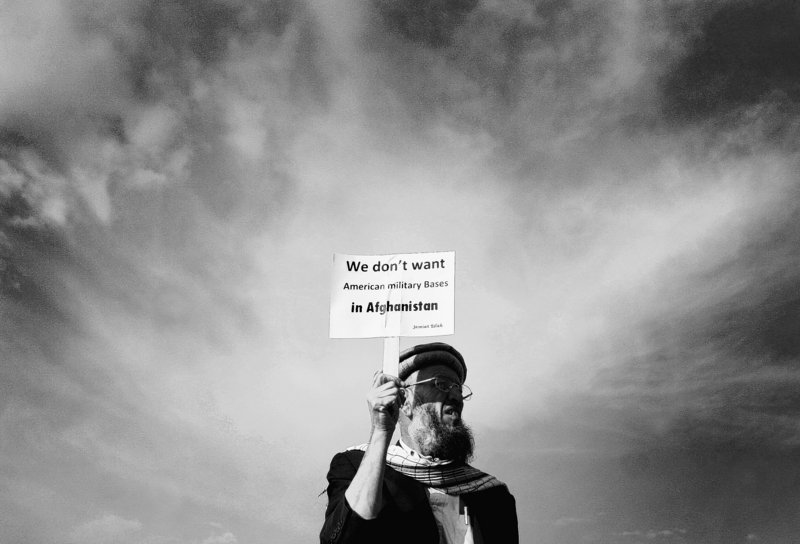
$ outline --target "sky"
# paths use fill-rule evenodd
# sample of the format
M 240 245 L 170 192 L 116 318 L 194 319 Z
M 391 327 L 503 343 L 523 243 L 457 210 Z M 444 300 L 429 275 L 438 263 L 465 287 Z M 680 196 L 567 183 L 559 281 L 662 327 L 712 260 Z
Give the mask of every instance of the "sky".
M 401 2 L 386 0 L 0 0 L 0 542 L 31 544 L 297 544 L 317 541 L 325 510 L 325 475 L 332 454 L 368 439 L 367 389 L 382 357 L 382 340 L 328 338 L 332 255 L 456 251 L 456 334 L 442 338 L 464 353 L 474 394 L 463 414 L 477 435 L 475 465 L 506 482 L 517 500 L 522 543 L 675 544 L 787 543 L 800 534 L 800 199 L 800 11 L 791 0 L 424 0 Z M 404 337 L 401 348 L 428 340 Z

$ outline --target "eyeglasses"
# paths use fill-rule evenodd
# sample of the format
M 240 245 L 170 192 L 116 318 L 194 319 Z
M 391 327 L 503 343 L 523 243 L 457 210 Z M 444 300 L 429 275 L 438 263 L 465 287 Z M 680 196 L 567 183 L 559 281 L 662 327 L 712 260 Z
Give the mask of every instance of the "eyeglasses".
M 434 377 L 426 379 L 417 382 L 405 385 L 403 388 L 407 388 L 432 381 L 434 386 L 441 392 L 449 394 L 451 390 L 456 389 L 461 395 L 463 401 L 469 400 L 473 394 L 471 390 L 468 386 L 454 382 L 448 379 L 440 377 Z

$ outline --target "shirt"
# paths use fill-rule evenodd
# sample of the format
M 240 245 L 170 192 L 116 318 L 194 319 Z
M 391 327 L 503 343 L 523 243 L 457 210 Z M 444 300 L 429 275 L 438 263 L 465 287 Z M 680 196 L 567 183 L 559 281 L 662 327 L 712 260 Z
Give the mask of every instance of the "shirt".
M 473 525 L 470 521 L 469 513 L 460 496 L 447 494 L 437 488 L 429 487 L 427 491 L 431 508 L 439 530 L 440 544 L 479 544 L 473 533 Z M 400 445 L 410 456 L 422 459 L 433 459 L 418 453 L 400 440 Z

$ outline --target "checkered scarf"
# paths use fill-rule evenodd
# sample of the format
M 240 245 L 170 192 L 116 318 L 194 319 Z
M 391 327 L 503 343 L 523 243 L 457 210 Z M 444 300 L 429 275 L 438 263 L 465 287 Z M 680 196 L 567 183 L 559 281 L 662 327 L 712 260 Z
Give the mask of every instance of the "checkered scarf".
M 474 492 L 505 484 L 492 476 L 466 464 L 456 465 L 451 461 L 444 461 L 413 455 L 399 443 L 389 446 L 386 457 L 387 465 L 397 471 L 416 480 L 426 486 L 451 495 L 460 495 Z M 366 451 L 367 444 L 362 444 L 347 449 Z

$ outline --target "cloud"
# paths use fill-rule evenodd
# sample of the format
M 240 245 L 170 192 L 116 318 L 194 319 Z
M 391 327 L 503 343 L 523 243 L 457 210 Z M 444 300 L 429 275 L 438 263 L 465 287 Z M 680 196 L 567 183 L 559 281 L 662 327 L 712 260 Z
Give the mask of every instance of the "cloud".
M 227 532 L 219 535 L 210 536 L 203 540 L 201 544 L 236 544 L 238 541 L 235 536 L 231 532 Z
M 581 525 L 589 523 L 593 523 L 593 520 L 584 518 L 568 517 L 563 517 L 556 520 L 553 524 L 559 527 L 564 527 L 572 525 Z
M 467 412 L 478 432 L 479 454 L 508 480 L 548 485 L 552 506 L 520 489 L 524 517 L 563 520 L 564 530 L 620 534 L 620 527 L 673 527 L 668 497 L 716 523 L 711 510 L 743 512 L 749 490 L 766 506 L 770 488 L 792 504 L 793 494 L 770 476 L 790 473 L 795 447 L 797 334 L 796 82 L 790 67 L 796 46 L 789 3 L 712 2 L 427 2 L 404 6 L 349 2 L 336 9 L 317 1 L 210 1 L 15 3 L 2 7 L 0 145 L 0 339 L 3 456 L 15 470 L 1 472 L 10 520 L 44 542 L 74 530 L 99 537 L 115 529 L 122 539 L 242 540 L 308 541 L 322 514 L 307 505 L 324 484 L 325 463 L 334 450 L 364 440 L 364 379 L 378 363 L 380 342 L 327 341 L 327 282 L 331 252 L 378 253 L 449 249 L 457 251 L 457 334 L 451 339 L 467 356 L 475 398 Z M 588 503 L 596 499 L 623 512 L 592 525 L 567 522 L 598 517 Z M 730 481 L 728 510 L 715 501 L 715 481 Z M 31 504 L 46 501 L 53 520 L 42 521 Z M 212 536 L 207 536 L 207 519 L 226 520 Z M 764 506 L 765 526 L 784 511 Z M 748 469 L 764 480 L 760 487 L 748 480 Z M 758 447 L 776 468 L 759 461 Z
M 105 514 L 98 518 L 83 522 L 74 527 L 70 533 L 69 541 L 78 544 L 186 544 L 192 542 L 199 544 L 237 544 L 238 540 L 231 531 L 220 532 L 208 536 L 200 540 L 189 540 L 181 538 L 163 536 L 150 533 L 139 520 L 128 520 L 115 514 Z M 211 524 L 217 525 L 216 529 L 221 531 L 223 527 L 219 524 Z
M 800 42 L 792 29 L 796 26 L 798 16 L 792 2 L 779 0 L 765 3 L 743 2 L 734 4 L 712 3 L 710 8 L 689 7 L 697 17 L 699 28 L 695 27 L 688 51 L 665 81 L 664 88 L 667 111 L 674 119 L 695 120 L 724 117 L 728 113 L 747 106 L 777 99 L 789 103 L 796 100 L 797 73 L 791 68 L 800 53 Z
M 438 0 L 430 0 L 413 4 L 398 4 L 380 0 L 374 2 L 384 22 L 388 28 L 397 32 L 409 40 L 426 44 L 435 47 L 450 43 L 455 29 L 477 5 L 477 0 L 462 0 L 454 2 L 449 2 Z
M 684 541 L 687 531 L 682 529 L 664 529 L 662 530 L 649 530 L 643 531 L 639 530 L 633 531 L 625 531 L 619 534 L 619 536 L 624 538 L 641 537 L 651 540 L 660 540 L 665 539 L 672 540 L 671 536 L 677 538 L 676 542 Z
M 137 520 L 128 520 L 114 514 L 106 514 L 101 517 L 93 520 L 88 521 L 75 527 L 70 534 L 71 541 L 83 544 L 104 544 L 128 542 L 132 542 L 140 532 L 142 528 L 142 524 Z

